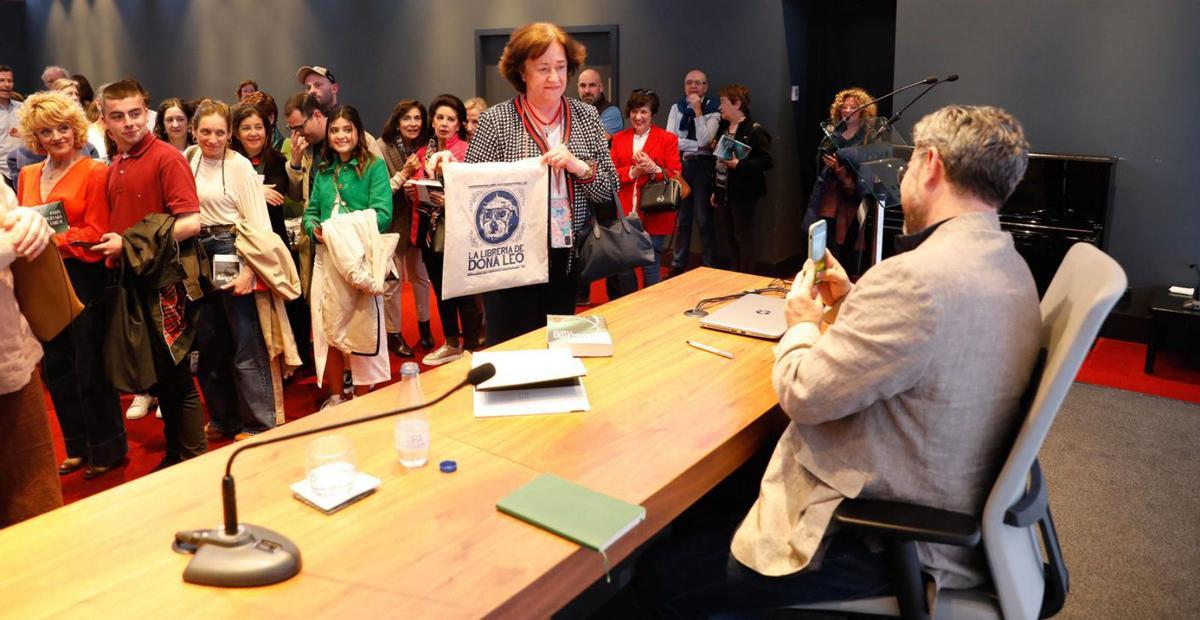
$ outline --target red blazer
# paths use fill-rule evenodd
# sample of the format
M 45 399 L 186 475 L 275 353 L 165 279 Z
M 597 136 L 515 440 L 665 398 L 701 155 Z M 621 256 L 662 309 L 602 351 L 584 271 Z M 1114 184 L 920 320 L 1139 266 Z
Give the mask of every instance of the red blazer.
M 662 180 L 662 175 L 642 175 L 634 178 L 629 175 L 633 164 L 633 147 L 634 129 L 628 128 L 617 133 L 613 136 L 610 149 L 613 162 L 617 170 L 620 184 L 618 194 L 622 206 L 626 214 L 630 213 L 637 200 L 640 188 L 653 179 Z M 652 125 L 643 150 L 657 163 L 668 176 L 681 173 L 681 164 L 678 147 L 677 135 Z M 673 233 L 675 222 L 675 214 L 672 210 L 653 213 L 643 213 L 639 211 L 645 230 L 652 235 L 669 235 Z

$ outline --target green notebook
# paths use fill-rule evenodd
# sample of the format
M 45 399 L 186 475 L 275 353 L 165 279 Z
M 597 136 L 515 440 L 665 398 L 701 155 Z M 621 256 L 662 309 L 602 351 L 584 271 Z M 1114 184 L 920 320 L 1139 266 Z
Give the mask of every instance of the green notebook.
M 529 483 L 517 489 L 497 503 L 498 510 L 604 554 L 611 545 L 645 518 L 645 508 L 597 492 L 549 474 L 544 474 Z

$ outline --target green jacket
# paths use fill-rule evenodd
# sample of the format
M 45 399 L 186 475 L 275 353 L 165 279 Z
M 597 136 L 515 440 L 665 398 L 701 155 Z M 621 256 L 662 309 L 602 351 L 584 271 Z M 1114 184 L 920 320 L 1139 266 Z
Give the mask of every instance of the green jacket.
M 392 215 L 392 194 L 385 163 L 379 158 L 373 157 L 360 178 L 356 171 L 356 159 L 319 170 L 304 211 L 303 224 L 305 232 L 315 240 L 313 230 L 331 216 L 335 198 L 339 193 L 343 202 L 340 211 L 345 212 L 372 209 L 376 212 L 377 223 L 380 232 L 386 232 L 390 227 Z

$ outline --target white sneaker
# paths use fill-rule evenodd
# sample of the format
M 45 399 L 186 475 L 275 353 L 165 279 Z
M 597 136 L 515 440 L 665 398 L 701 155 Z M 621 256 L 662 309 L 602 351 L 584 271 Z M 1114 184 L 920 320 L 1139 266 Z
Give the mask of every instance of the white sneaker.
M 149 413 L 149 408 L 157 405 L 157 399 L 149 394 L 136 394 L 133 399 L 125 414 L 127 419 L 134 420 L 144 417 Z
M 320 405 L 318 410 L 324 410 L 338 405 L 348 400 L 344 396 L 340 395 L 333 395 L 328 398 Z
M 460 358 L 464 355 L 464 349 L 460 347 L 453 347 L 447 344 L 443 344 L 439 348 L 428 354 L 422 359 L 422 363 L 428 366 L 437 366 L 452 362 Z

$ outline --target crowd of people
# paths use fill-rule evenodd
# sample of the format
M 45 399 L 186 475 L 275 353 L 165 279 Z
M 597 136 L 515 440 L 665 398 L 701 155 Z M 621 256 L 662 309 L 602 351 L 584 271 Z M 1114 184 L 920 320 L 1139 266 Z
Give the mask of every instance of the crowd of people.
M 68 227 L 51 238 L 85 311 L 45 345 L 43 374 L 66 445 L 67 457 L 56 468 L 62 476 L 80 469 L 91 479 L 119 466 L 129 449 L 123 421 L 153 414 L 162 419 L 167 448 L 162 467 L 206 452 L 208 441 L 223 437 L 241 440 L 284 421 L 283 388 L 297 370 L 313 372 L 323 393 L 313 408 L 333 406 L 393 378 L 389 353 L 437 366 L 543 325 L 547 314 L 571 314 L 592 283 L 579 281 L 576 240 L 607 207 L 641 215 L 656 252 L 656 265 L 608 278 L 609 298 L 619 297 L 686 269 L 692 219 L 701 223 L 703 265 L 718 266 L 713 213 L 726 211 L 734 268 L 753 268 L 749 234 L 755 202 L 765 193 L 764 172 L 771 167 L 770 134 L 750 117 L 750 92 L 734 83 L 711 96 L 703 72 L 688 72 L 682 97 L 672 103 L 665 128 L 654 125 L 661 101 L 653 90 L 634 89 L 622 108 L 609 101 L 600 72 L 585 67 L 585 48 L 556 26 L 542 22 L 515 30 L 499 65 L 518 95 L 491 107 L 483 98 L 441 94 L 427 104 L 406 97 L 395 104 L 377 138 L 369 132 L 330 68 L 302 66 L 295 75 L 299 89 L 280 105 L 251 79 L 234 88 L 236 101 L 163 97 L 156 106 L 137 80 L 125 79 L 93 88 L 86 77 L 52 65 L 41 76 L 46 89 L 23 97 L 13 92 L 13 70 L 0 64 L 0 172 L 20 207 L 62 202 Z M 550 206 L 567 212 L 571 235 L 549 241 L 549 282 L 449 299 L 442 298 L 445 226 L 443 194 L 419 201 L 410 181 L 440 177 L 445 162 L 510 162 L 538 154 L 551 169 Z M 346 250 L 362 243 L 331 217 L 365 211 L 379 233 L 398 233 L 394 257 L 383 290 L 370 289 L 346 274 Z M 691 186 L 675 210 L 639 213 L 639 195 L 647 183 L 673 179 Z M 721 134 L 752 144 L 750 156 L 718 160 L 712 155 Z M 405 307 L 415 307 L 418 342 L 404 338 Z M 435 342 L 429 305 L 436 302 L 443 341 Z M 122 369 L 111 368 L 121 354 L 137 359 Z M 136 394 L 123 412 L 120 392 Z
M 572 314 L 581 290 L 576 245 L 604 204 L 633 213 L 648 182 L 680 178 L 691 192 L 674 210 L 643 214 L 659 260 L 640 274 L 643 287 L 688 267 L 692 222 L 698 224 L 703 265 L 718 265 L 717 228 L 725 228 L 735 269 L 753 268 L 752 217 L 772 164 L 770 133 L 752 118 L 749 89 L 730 83 L 711 97 L 704 72 L 690 71 L 662 129 L 653 125 L 661 100 L 651 89 L 632 90 L 622 110 L 607 100 L 599 72 L 584 68 L 585 49 L 553 23 L 534 23 L 514 30 L 498 67 L 518 95 L 496 105 L 443 93 L 428 104 L 399 100 L 376 139 L 327 67 L 303 66 L 295 77 L 303 88 L 282 106 L 287 135 L 275 128 L 280 109 L 251 79 L 236 85 L 237 101 L 165 99 L 152 111 L 146 90 L 130 78 L 104 85 L 94 97 L 87 79 L 50 66 L 42 76 L 47 89 L 16 101 L 11 68 L 0 64 L 0 173 L 0 372 L 0 528 L 62 504 L 42 390 L 44 376 L 68 451 L 57 472 L 99 476 L 119 465 L 128 450 L 123 418 L 144 415 L 156 397 L 167 445 L 162 468 L 203 453 L 213 437 L 246 438 L 283 421 L 282 384 L 297 367 L 310 366 L 325 392 L 320 407 L 337 404 L 392 378 L 389 355 L 416 356 L 402 335 L 404 291 L 412 290 L 424 364 L 435 366 L 543 326 L 547 314 Z M 772 453 L 750 462 L 687 513 L 639 559 L 634 588 L 661 613 L 687 617 L 887 592 L 886 562 L 863 542 L 828 526 L 839 502 L 848 497 L 878 497 L 977 514 L 1037 354 L 1040 317 L 1033 279 L 996 214 L 1024 174 L 1029 148 L 1018 120 L 995 107 L 949 106 L 924 117 L 914 128 L 914 149 L 900 180 L 906 234 L 896 241 L 906 252 L 882 262 L 854 283 L 843 264 L 863 244 L 852 172 L 836 150 L 868 140 L 871 96 L 857 88 L 836 95 L 808 216 L 827 219 L 831 245 L 822 273 L 808 260 L 786 299 L 787 331 L 773 351 L 772 385 L 791 422 Z M 440 178 L 447 162 L 513 162 L 535 156 L 550 168 L 550 216 L 564 225 L 547 236 L 548 282 L 443 300 L 445 198 L 418 200 L 410 181 Z M 10 263 L 43 255 L 56 250 L 83 310 L 58 334 L 39 344 L 23 316 Z M 937 586 L 976 587 L 988 578 L 979 550 L 920 545 L 921 561 Z M 60 202 L 67 227 L 56 234 L 31 206 Z M 398 233 L 389 266 L 364 265 L 388 231 Z M 639 276 L 629 271 L 606 282 L 613 297 L 636 289 Z M 435 298 L 445 341 L 435 349 L 429 322 Z M 139 411 L 122 412 L 118 392 L 142 394 Z M 577 75 L 578 99 L 566 96 L 570 75 Z M 194 376 L 209 408 L 206 422 Z M 719 148 L 733 139 L 749 150 Z

